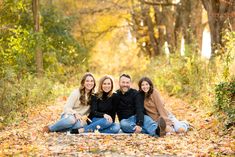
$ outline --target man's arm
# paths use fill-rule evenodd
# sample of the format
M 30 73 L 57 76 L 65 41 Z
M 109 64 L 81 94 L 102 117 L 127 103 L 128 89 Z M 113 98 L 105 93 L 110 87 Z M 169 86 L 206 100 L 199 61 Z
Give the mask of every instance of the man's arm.
M 135 100 L 136 117 L 136 125 L 140 126 L 141 127 L 142 127 L 144 120 L 144 100 L 140 93 L 136 91 Z

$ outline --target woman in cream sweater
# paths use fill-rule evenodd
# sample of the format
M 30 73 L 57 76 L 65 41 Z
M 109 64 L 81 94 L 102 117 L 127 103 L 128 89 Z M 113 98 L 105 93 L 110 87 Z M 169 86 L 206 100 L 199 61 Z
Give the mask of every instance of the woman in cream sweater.
M 189 125 L 187 122 L 177 120 L 173 114 L 169 112 L 165 109 L 163 101 L 160 96 L 159 92 L 155 89 L 154 89 L 152 81 L 147 77 L 142 77 L 144 78 L 141 78 L 138 84 L 140 93 L 144 96 L 144 107 L 145 111 L 154 121 L 158 121 L 158 120 L 161 116 L 166 122 L 166 131 L 167 133 L 172 132 L 176 132 L 180 133 L 188 131 Z
M 116 94 L 117 93 L 113 93 L 113 90 L 114 86 L 113 81 L 111 77 L 107 75 L 106 75 L 100 79 L 99 84 L 98 91 L 96 94 L 94 99 L 92 99 L 91 106 L 91 112 L 90 117 L 92 120 L 92 122 L 84 127 L 77 129 L 72 129 L 70 133 L 74 134 L 90 132 L 94 132 L 96 130 L 97 130 L 102 133 L 106 133 L 113 134 L 118 133 L 120 129 L 120 125 L 116 123 L 115 124 L 116 107 L 119 103 L 119 99 Z
M 86 73 L 82 78 L 81 82 L 80 87 L 79 89 L 75 89 L 70 95 L 64 107 L 64 110 L 61 116 L 61 117 L 62 118 L 52 125 L 46 126 L 43 128 L 43 132 L 52 132 L 67 131 L 73 129 L 77 129 L 82 127 L 86 125 L 87 115 L 89 115 L 90 111 L 91 100 L 93 96 L 92 95 L 94 91 L 95 85 L 95 80 L 92 74 L 90 73 Z

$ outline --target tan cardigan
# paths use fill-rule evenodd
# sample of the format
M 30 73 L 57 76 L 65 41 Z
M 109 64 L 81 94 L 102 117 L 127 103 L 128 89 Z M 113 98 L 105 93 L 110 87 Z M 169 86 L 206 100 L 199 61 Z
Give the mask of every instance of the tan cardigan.
M 80 100 L 79 99 L 81 94 L 80 93 L 79 89 L 75 89 L 70 95 L 64 107 L 64 110 L 63 114 L 74 114 L 76 113 L 82 115 L 80 116 L 86 115 L 90 113 L 90 105 L 86 106 L 84 106 L 80 104 Z
M 167 125 L 172 125 L 172 123 L 169 119 L 168 116 L 168 112 L 164 107 L 164 102 L 160 96 L 159 92 L 155 89 L 154 89 L 152 94 L 151 94 L 149 98 L 145 98 L 144 102 L 144 106 L 147 113 L 154 121 L 157 121 L 160 116 L 164 118 L 166 121 Z

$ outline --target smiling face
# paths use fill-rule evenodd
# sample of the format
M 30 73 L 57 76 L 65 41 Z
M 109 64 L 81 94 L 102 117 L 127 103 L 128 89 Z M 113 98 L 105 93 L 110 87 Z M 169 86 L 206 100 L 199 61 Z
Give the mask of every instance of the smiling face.
M 147 81 L 143 81 L 141 84 L 141 90 L 145 93 L 147 93 L 150 89 L 150 85 Z
M 105 79 L 102 84 L 102 90 L 107 93 L 111 91 L 112 89 L 112 83 L 110 79 Z
M 123 76 L 122 76 L 119 81 L 120 90 L 123 92 L 121 93 L 123 93 L 127 92 L 130 88 L 131 84 L 131 79 L 127 77 Z
M 95 85 L 95 81 L 92 76 L 87 76 L 84 82 L 85 91 L 88 92 L 92 90 L 93 89 Z

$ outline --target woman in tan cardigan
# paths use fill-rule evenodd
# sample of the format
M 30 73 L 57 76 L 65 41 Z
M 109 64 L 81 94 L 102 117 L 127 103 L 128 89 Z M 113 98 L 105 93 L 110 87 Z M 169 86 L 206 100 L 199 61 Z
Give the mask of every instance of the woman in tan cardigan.
M 177 120 L 173 114 L 169 112 L 165 109 L 163 101 L 160 96 L 159 92 L 155 89 L 154 89 L 152 81 L 147 77 L 142 77 L 144 78 L 141 78 L 138 84 L 140 93 L 142 93 L 144 96 L 144 107 L 147 114 L 148 115 L 155 121 L 159 121 L 158 120 L 161 116 L 166 122 L 167 127 L 166 128 L 166 132 L 176 132 L 180 133 L 188 131 L 189 125 L 187 122 Z
M 94 91 L 95 85 L 95 80 L 92 74 L 90 73 L 86 73 L 82 78 L 80 86 L 78 89 L 73 90 L 68 99 L 64 107 L 64 110 L 59 121 L 58 121 L 52 125 L 46 126 L 43 128 L 43 132 L 52 132 L 67 131 L 71 129 L 77 129 L 82 127 L 87 124 L 86 119 L 90 112 L 91 100 L 93 97 L 92 95 Z

